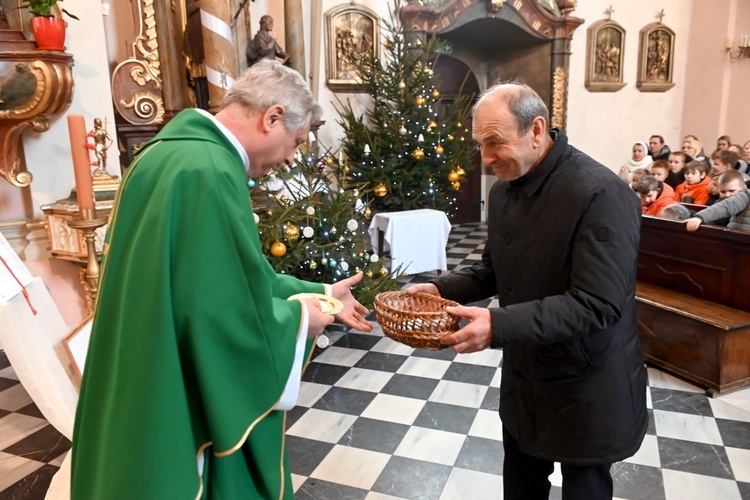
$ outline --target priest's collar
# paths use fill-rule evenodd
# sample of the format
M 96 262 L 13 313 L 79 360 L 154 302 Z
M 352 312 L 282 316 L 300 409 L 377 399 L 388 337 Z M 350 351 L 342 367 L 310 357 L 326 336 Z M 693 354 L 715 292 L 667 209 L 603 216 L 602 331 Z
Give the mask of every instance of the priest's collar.
M 522 189 L 526 194 L 530 196 L 538 189 L 549 174 L 553 170 L 559 159 L 568 146 L 567 137 L 559 128 L 549 130 L 550 136 L 554 142 L 541 161 L 533 170 L 524 176 L 510 182 L 511 186 Z
M 242 159 L 246 170 L 249 172 L 250 164 L 249 157 L 237 138 L 227 127 L 220 122 L 210 113 L 205 110 L 198 108 L 193 108 L 198 112 L 204 116 L 212 120 L 212 121 L 222 133 L 233 145 Z

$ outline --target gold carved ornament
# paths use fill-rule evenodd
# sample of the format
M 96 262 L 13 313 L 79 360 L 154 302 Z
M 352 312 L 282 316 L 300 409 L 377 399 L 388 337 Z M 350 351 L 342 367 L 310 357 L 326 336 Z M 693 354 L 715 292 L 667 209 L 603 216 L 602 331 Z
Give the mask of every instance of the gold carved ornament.
M 163 84 L 161 77 L 161 73 L 155 15 L 154 0 L 137 1 L 139 25 L 139 33 L 132 44 L 132 57 L 118 64 L 113 72 L 112 83 L 115 107 L 124 119 L 133 124 L 149 124 L 162 123 L 165 112 L 161 91 Z
M 566 118 L 567 84 L 568 76 L 565 68 L 559 66 L 554 69 L 553 80 L 552 109 L 551 126 L 556 127 L 565 128 L 566 124 Z
M 17 146 L 23 131 L 29 128 L 36 132 L 43 132 L 49 129 L 49 119 L 64 111 L 70 104 L 73 87 L 73 82 L 70 66 L 71 57 L 61 57 L 56 59 L 19 62 L 15 64 L 15 73 L 3 82 L 0 96 L 12 96 L 14 100 L 0 103 L 5 109 L 0 110 L 0 137 L 2 137 L 2 156 L 0 160 L 0 174 L 15 187 L 26 187 L 32 182 L 32 175 L 25 171 L 20 171 L 21 161 L 17 154 Z

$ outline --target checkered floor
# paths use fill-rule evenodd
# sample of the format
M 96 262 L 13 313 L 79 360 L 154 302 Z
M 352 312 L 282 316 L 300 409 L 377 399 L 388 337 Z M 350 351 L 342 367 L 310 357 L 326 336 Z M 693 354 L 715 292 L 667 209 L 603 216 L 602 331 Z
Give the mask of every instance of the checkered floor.
M 385 338 L 377 326 L 371 334 L 335 332 L 330 335 L 332 346 L 317 352 L 306 372 L 298 405 L 287 414 L 287 442 L 297 499 L 327 500 L 354 499 L 502 499 L 502 449 L 498 404 L 502 351 L 488 351 L 467 355 L 455 355 L 450 350 L 436 351 L 415 350 Z M 711 400 L 698 388 L 653 368 L 649 368 L 649 431 L 637 455 L 612 467 L 616 499 L 710 500 L 750 499 L 750 388 Z M 40 498 L 70 444 L 48 425 L 20 386 L 4 355 L 0 352 L 0 498 Z M 448 260 L 450 269 L 462 266 L 479 256 L 486 229 L 483 223 L 455 226 L 449 239 Z M 556 467 L 551 498 L 561 498 L 561 475 Z M 434 273 L 407 277 L 404 283 L 428 281 Z

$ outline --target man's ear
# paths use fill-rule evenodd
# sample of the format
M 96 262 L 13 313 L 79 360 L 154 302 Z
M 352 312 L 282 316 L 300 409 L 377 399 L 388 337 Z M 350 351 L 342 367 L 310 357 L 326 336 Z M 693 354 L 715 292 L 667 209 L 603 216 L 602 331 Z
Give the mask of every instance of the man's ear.
M 279 104 L 275 104 L 268 108 L 263 115 L 263 119 L 264 131 L 268 131 L 275 126 L 282 124 L 282 120 L 285 113 L 285 108 Z
M 535 146 L 540 147 L 544 142 L 545 138 L 547 134 L 547 128 L 545 119 L 540 116 L 536 116 L 532 121 L 531 128 L 533 135 L 533 141 Z

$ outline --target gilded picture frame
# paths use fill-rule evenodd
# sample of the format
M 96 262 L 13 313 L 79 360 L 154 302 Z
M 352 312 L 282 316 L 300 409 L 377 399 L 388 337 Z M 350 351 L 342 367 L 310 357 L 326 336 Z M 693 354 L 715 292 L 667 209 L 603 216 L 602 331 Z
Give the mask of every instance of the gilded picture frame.
M 664 92 L 674 87 L 673 76 L 674 64 L 675 32 L 663 23 L 658 22 L 647 25 L 640 30 L 637 87 L 641 92 Z
M 624 28 L 610 19 L 596 21 L 587 29 L 587 45 L 585 86 L 591 92 L 615 92 L 627 85 L 624 81 L 624 53 L 626 33 Z
M 325 14 L 326 28 L 326 83 L 331 90 L 338 91 L 360 92 L 364 90 L 362 83 L 358 78 L 354 69 L 358 61 L 364 57 L 379 57 L 380 39 L 379 16 L 369 9 L 363 6 L 347 4 L 332 8 Z

